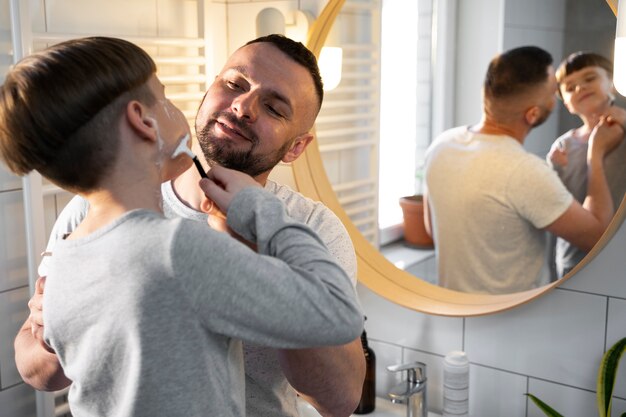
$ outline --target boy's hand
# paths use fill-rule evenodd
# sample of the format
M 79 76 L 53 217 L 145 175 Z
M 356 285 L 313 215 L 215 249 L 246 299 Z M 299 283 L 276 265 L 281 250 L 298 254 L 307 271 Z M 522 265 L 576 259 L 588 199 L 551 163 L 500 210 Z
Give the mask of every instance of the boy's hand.
M 608 111 L 606 115 L 607 122 L 612 123 L 616 123 L 620 125 L 622 129 L 626 130 L 626 110 L 616 106 L 611 106 Z
M 256 251 L 256 244 L 247 241 L 233 231 L 227 224 L 225 214 L 228 210 L 230 203 L 236 194 L 243 189 L 249 187 L 261 187 L 261 185 L 245 173 L 217 166 L 213 166 L 207 174 L 208 178 L 200 180 L 200 186 L 205 193 L 205 198 L 201 204 L 202 211 L 208 214 L 207 221 L 210 227 L 216 230 L 227 233 Z
M 45 343 L 43 333 L 44 333 L 43 322 L 43 295 L 45 283 L 45 277 L 39 277 L 36 282 L 34 294 L 28 302 L 28 306 L 30 310 L 30 314 L 28 319 L 33 337 L 36 340 L 48 351 L 54 353 L 54 351 Z
M 238 192 L 248 187 L 261 187 L 261 185 L 248 175 L 239 171 L 229 169 L 219 166 L 213 166 L 207 174 L 208 178 L 200 180 L 200 186 L 208 199 L 214 202 L 223 213 L 227 213 L 229 207 L 232 200 Z
M 567 150 L 561 143 L 555 144 L 551 148 L 548 154 L 548 158 L 554 166 L 565 167 L 568 163 L 568 155 Z
M 602 157 L 602 158 L 612 151 L 621 143 L 624 138 L 624 131 L 622 126 L 614 122 L 614 123 L 609 122 L 607 118 L 602 118 L 601 120 L 591 132 L 587 156 L 588 162 L 595 156 Z

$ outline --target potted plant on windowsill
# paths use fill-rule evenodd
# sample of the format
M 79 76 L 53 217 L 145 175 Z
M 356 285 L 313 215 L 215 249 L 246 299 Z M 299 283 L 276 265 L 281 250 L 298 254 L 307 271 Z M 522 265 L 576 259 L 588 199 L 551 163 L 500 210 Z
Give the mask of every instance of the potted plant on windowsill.
M 433 240 L 426 231 L 424 219 L 424 207 L 423 196 L 421 193 L 424 176 L 422 164 L 417 167 L 415 176 L 416 178 L 416 194 L 409 196 L 401 197 L 399 203 L 403 212 L 403 221 L 404 240 L 408 245 L 420 248 L 433 248 L 434 244 Z

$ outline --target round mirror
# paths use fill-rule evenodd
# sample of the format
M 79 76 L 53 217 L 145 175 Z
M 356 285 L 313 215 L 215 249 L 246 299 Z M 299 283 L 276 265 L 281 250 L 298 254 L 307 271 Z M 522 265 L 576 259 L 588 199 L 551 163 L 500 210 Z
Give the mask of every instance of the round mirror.
M 304 154 L 292 165 L 294 177 L 299 191 L 311 198 L 321 201 L 339 216 L 351 237 L 357 254 L 359 282 L 377 294 L 401 306 L 428 314 L 448 316 L 473 316 L 490 314 L 506 310 L 530 301 L 553 288 L 570 277 L 592 260 L 602 249 L 616 232 L 626 216 L 626 210 L 623 202 L 600 241 L 578 265 L 563 278 L 543 287 L 517 293 L 500 295 L 472 294 L 453 291 L 430 284 L 398 268 L 388 260 L 367 240 L 353 223 L 338 200 L 325 171 L 319 149 L 315 146 L 309 146 Z M 311 29 L 307 46 L 318 56 L 332 25 L 346 0 L 330 0 Z

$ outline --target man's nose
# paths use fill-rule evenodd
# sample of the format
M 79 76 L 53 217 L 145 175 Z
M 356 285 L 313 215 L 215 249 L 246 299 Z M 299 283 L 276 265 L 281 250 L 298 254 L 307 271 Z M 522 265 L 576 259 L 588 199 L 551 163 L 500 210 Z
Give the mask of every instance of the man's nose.
M 252 92 L 246 92 L 248 93 L 241 94 L 234 99 L 231 108 L 232 111 L 241 119 L 251 122 L 255 121 L 257 116 L 258 110 L 258 96 Z

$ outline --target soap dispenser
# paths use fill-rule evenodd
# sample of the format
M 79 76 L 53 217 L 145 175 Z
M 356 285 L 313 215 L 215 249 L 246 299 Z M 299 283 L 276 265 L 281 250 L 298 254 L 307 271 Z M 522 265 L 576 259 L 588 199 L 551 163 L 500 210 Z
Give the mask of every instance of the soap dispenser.
M 366 371 L 361 398 L 359 404 L 353 414 L 364 414 L 371 413 L 375 408 L 376 384 L 376 359 L 375 354 L 371 347 L 369 347 L 367 337 L 366 331 L 363 330 L 361 338 L 366 364 Z

